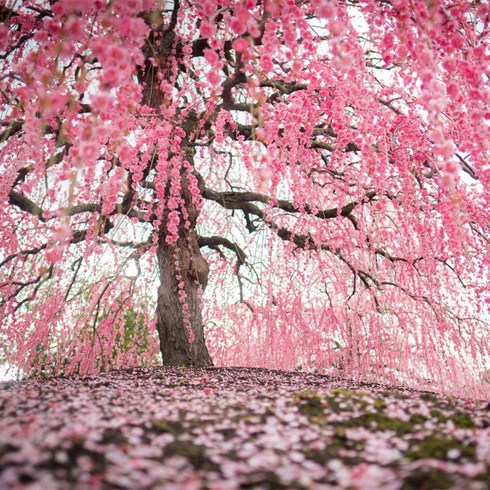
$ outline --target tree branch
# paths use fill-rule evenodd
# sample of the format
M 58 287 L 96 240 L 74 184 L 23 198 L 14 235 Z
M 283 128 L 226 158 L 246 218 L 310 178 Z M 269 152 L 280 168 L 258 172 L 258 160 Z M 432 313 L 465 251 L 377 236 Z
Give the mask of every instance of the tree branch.
M 28 213 L 39 218 L 40 221 L 44 222 L 47 220 L 43 215 L 43 209 L 35 203 L 28 198 L 15 191 L 11 190 L 9 194 L 9 201 L 11 204 Z
M 199 236 L 197 240 L 199 247 L 207 247 L 219 250 L 219 246 L 222 246 L 230 250 L 236 254 L 237 258 L 237 263 L 238 267 L 245 264 L 246 256 L 245 252 L 235 243 L 223 237 L 217 236 L 213 236 L 209 237 Z
M 8 126 L 6 130 L 1 133 L 0 134 L 0 143 L 2 143 L 12 136 L 19 132 L 22 128 L 23 124 L 23 122 L 18 120 L 13 120 L 8 123 Z
M 265 213 L 251 202 L 259 202 L 265 204 L 269 204 L 273 202 L 271 197 L 263 194 L 252 192 L 218 192 L 205 187 L 203 194 L 203 198 L 215 201 L 223 207 L 229 209 L 240 209 L 247 213 L 255 215 L 261 219 L 265 219 Z M 362 202 L 368 202 L 374 199 L 376 193 L 372 191 L 365 194 L 365 201 L 360 202 L 354 201 L 342 207 L 322 210 L 313 213 L 311 205 L 305 204 L 303 208 L 299 208 L 293 205 L 290 201 L 284 200 L 278 200 L 271 205 L 273 208 L 280 209 L 289 213 L 297 213 L 302 212 L 320 219 L 331 219 L 339 216 L 348 217 L 355 208 Z
M 102 205 L 98 203 L 86 203 L 59 209 L 54 211 L 44 211 L 41 207 L 25 196 L 15 191 L 11 190 L 9 194 L 9 200 L 10 204 L 14 205 L 21 210 L 38 217 L 41 222 L 46 222 L 51 219 L 61 216 L 73 216 L 85 213 L 98 213 L 102 215 Z M 114 210 L 106 216 L 111 216 L 119 214 L 130 217 L 134 217 L 142 221 L 147 221 L 142 218 L 142 213 L 132 207 L 130 202 L 127 200 L 121 204 L 116 205 Z
M 47 248 L 49 244 L 46 243 L 32 249 L 28 249 L 8 256 L 0 263 L 0 268 L 2 267 L 20 255 L 28 256 L 29 255 L 35 255 L 39 253 L 43 250 Z M 71 239 L 68 243 L 71 244 L 76 244 L 86 239 L 87 230 L 83 230 L 81 231 L 75 231 Z

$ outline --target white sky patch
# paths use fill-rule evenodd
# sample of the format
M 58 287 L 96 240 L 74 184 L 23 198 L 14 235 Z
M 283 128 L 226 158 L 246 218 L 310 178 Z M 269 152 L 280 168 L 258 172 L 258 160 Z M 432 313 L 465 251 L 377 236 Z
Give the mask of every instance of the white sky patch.
M 0 364 L 0 382 L 15 380 L 18 378 L 18 372 L 14 367 L 10 366 L 7 364 Z

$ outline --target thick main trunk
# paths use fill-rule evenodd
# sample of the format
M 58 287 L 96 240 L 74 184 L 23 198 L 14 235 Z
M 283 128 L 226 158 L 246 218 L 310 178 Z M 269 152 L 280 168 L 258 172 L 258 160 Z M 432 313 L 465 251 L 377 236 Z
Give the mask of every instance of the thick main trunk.
M 186 176 L 187 170 L 182 167 L 181 171 L 182 199 L 182 207 L 179 212 L 186 215 L 187 227 L 180 223 L 177 242 L 169 245 L 166 241 L 169 209 L 165 210 L 160 226 L 157 252 L 160 280 L 157 303 L 157 328 L 159 335 L 163 364 L 173 366 L 183 365 L 201 367 L 213 365 L 205 343 L 200 303 L 199 290 L 204 290 L 208 280 L 209 266 L 200 253 L 195 228 L 199 212 L 193 201 Z M 144 67 L 137 73 L 143 88 L 142 100 L 158 114 L 164 101 L 163 93 L 158 88 L 162 77 L 172 81 L 174 63 L 166 63 L 175 45 L 175 19 L 172 15 L 172 24 L 164 31 L 162 26 L 153 27 L 143 50 L 146 59 Z M 187 134 L 193 134 L 197 126 L 198 120 L 182 118 L 181 127 Z M 187 147 L 187 153 L 184 158 L 193 163 L 193 152 L 189 140 L 185 139 L 181 141 L 181 148 Z M 162 68 L 157 70 L 154 65 L 155 49 L 159 50 L 157 57 Z M 155 44 L 153 36 L 155 28 L 159 42 Z M 169 197 L 170 180 L 167 184 L 166 197 Z M 175 2 L 175 15 L 180 5 Z M 150 27 L 152 19 L 146 19 Z M 183 291 L 185 296 L 182 302 Z
M 157 325 L 160 341 L 160 347 L 164 365 L 204 367 L 213 365 L 205 343 L 199 294 L 199 285 L 204 288 L 206 284 L 209 269 L 199 250 L 194 229 L 186 237 L 180 237 L 176 244 L 170 245 L 165 242 L 165 236 L 161 233 L 157 252 L 161 284 L 158 290 L 157 317 Z M 179 292 L 185 291 L 186 295 L 185 301 L 181 302 Z M 175 267 L 177 258 L 179 266 Z M 179 288 L 179 282 L 183 287 Z

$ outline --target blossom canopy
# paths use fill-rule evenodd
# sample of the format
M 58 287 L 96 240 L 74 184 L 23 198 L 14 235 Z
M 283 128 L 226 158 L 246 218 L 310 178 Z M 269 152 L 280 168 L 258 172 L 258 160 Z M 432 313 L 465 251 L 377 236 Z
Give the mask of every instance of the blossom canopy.
M 85 373 L 157 362 L 159 347 L 164 364 L 261 366 L 284 369 L 303 367 L 362 380 L 398 382 L 472 396 L 488 396 L 489 344 L 488 293 L 490 181 L 489 6 L 487 2 L 374 0 L 117 0 L 5 1 L 0 9 L 0 171 L 0 316 L 0 361 L 21 369 L 24 374 Z

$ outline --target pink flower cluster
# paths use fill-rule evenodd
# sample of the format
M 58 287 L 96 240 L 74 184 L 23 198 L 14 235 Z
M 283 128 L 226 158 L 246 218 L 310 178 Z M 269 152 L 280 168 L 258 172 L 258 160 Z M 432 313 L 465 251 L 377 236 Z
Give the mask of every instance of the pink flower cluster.
M 167 228 L 168 234 L 165 241 L 169 244 L 175 243 L 178 239 L 179 233 L 178 229 L 180 223 L 181 215 L 182 214 L 175 210 L 169 213 L 168 217 Z
M 125 173 L 124 169 L 120 167 L 113 168 L 113 170 L 111 175 L 105 185 L 102 197 L 102 215 L 108 215 L 113 211 L 118 200 L 119 194 L 122 189 L 122 185 L 124 181 Z
M 199 188 L 199 183 L 197 177 L 194 175 L 192 167 L 189 163 L 187 166 L 188 171 L 186 175 L 186 179 L 188 184 L 188 189 L 191 194 L 191 198 L 193 203 L 199 211 L 202 207 L 202 197 L 201 192 Z

